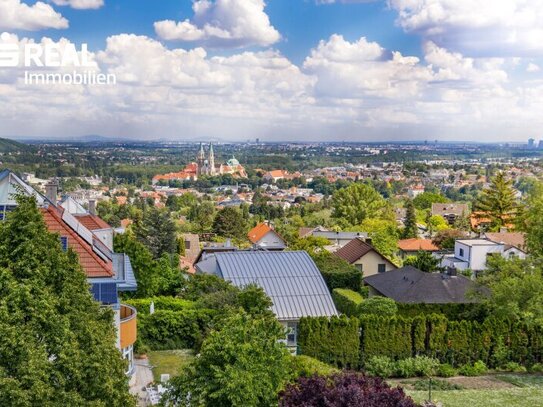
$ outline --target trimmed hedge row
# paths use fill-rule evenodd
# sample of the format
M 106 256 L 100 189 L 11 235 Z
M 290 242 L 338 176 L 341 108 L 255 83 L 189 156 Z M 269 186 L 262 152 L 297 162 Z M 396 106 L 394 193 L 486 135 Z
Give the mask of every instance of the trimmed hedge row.
M 187 348 L 193 348 L 201 339 L 204 331 L 215 314 L 214 310 L 202 309 L 187 309 L 179 311 L 175 311 L 166 309 L 160 309 L 151 314 L 138 314 L 138 339 L 152 350 L 157 350 Z
M 442 315 L 434 314 L 428 316 L 418 316 L 414 318 L 371 316 L 364 316 L 359 319 L 345 316 L 328 318 L 302 318 L 299 325 L 298 338 L 301 353 L 315 358 L 335 366 L 355 368 L 375 357 L 387 357 L 393 360 L 400 360 L 418 356 L 427 356 L 456 367 L 475 364 L 478 360 L 492 368 L 501 368 L 513 362 L 525 366 L 543 363 L 543 326 L 526 321 L 503 319 L 492 317 L 486 319 L 482 322 L 466 320 L 459 321 L 449 320 Z
M 437 358 L 440 362 L 458 366 L 480 360 L 491 367 L 498 367 L 508 362 L 514 362 L 529 366 L 543 361 L 543 327 L 529 322 L 494 318 L 488 318 L 482 323 L 467 320 L 457 321 L 448 320 L 443 315 L 418 316 L 414 318 L 367 316 L 361 318 L 361 346 L 362 362 L 374 356 L 387 356 L 396 360 L 421 355 Z
M 324 271 L 323 272 L 321 268 L 321 273 L 330 291 L 331 291 L 337 288 L 343 288 L 350 289 L 354 291 L 358 291 L 362 285 L 362 274 L 359 270 L 337 271 Z
M 440 314 L 443 315 L 450 320 L 476 319 L 482 321 L 486 317 L 483 315 L 484 311 L 479 304 L 415 304 L 397 303 L 398 311 L 398 315 L 409 318 L 413 318 L 422 315 Z
M 138 316 L 142 314 L 149 314 L 150 310 L 151 303 L 154 302 L 155 310 L 169 310 L 178 311 L 195 308 L 195 302 L 183 299 L 173 297 L 163 296 L 156 296 L 158 297 L 153 297 L 138 299 L 128 299 L 123 301 L 123 302 L 136 308 L 138 313 Z
M 359 309 L 359 305 L 363 302 L 364 299 L 361 294 L 355 291 L 347 289 L 336 288 L 332 292 L 332 297 L 338 311 L 348 316 L 358 316 L 360 313 Z
M 360 336 L 359 333 L 359 320 L 356 318 L 349 318 L 345 316 L 338 317 L 321 317 L 313 318 L 309 317 L 301 318 L 298 327 L 298 344 L 302 354 L 316 358 L 328 364 L 342 368 L 357 368 L 359 364 Z

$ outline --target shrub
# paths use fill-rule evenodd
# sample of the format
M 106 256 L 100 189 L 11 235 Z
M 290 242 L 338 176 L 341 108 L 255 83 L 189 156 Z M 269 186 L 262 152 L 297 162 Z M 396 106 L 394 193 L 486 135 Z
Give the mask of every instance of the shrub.
M 359 306 L 360 313 L 362 316 L 367 315 L 378 315 L 383 317 L 388 316 L 393 316 L 397 314 L 398 308 L 396 302 L 393 300 L 385 297 L 375 296 L 363 301 Z
M 158 310 L 153 314 L 144 314 L 138 315 L 138 337 L 141 338 L 142 343 L 148 346 L 153 350 L 188 348 L 193 348 L 201 339 L 202 335 L 212 318 L 215 312 L 205 309 L 190 309 L 181 311 L 163 310 Z
M 328 252 L 322 251 L 312 257 L 320 271 L 330 291 L 336 288 L 344 288 L 357 291 L 362 287 L 362 274 L 358 269 L 347 262 L 343 259 Z
M 465 364 L 460 368 L 459 373 L 465 376 L 478 376 L 482 375 L 486 373 L 488 369 L 485 363 L 479 360 L 480 361 L 476 361 L 473 365 L 469 364 Z
M 396 365 L 396 372 L 397 376 L 402 377 L 413 377 L 426 376 L 433 375 L 435 371 L 439 365 L 439 361 L 437 359 L 431 358 L 424 356 L 417 356 L 413 358 L 409 358 L 402 360 L 398 361 Z
M 352 290 L 336 288 L 332 292 L 332 296 L 337 309 L 342 313 L 351 316 L 357 316 L 359 313 L 359 305 L 363 302 L 363 298 L 360 293 Z
M 503 366 L 503 370 L 510 372 L 518 373 L 522 373 L 527 371 L 527 369 L 523 366 L 516 362 L 508 362 Z
M 316 317 L 318 318 L 309 317 L 301 318 L 298 327 L 298 343 L 301 354 L 313 357 L 328 364 L 342 368 L 348 367 L 353 368 L 358 367 L 359 361 L 360 336 L 359 333 L 359 322 L 358 318 L 349 318 L 345 316 L 339 317 Z
M 436 375 L 441 377 L 445 377 L 446 378 L 455 376 L 458 374 L 458 370 L 449 364 L 445 363 L 438 366 L 436 370 Z
M 365 370 L 368 374 L 372 376 L 376 376 L 384 378 L 388 378 L 393 376 L 396 370 L 396 363 L 388 357 L 384 356 L 374 356 L 367 361 L 365 366 Z
M 536 363 L 530 367 L 529 371 L 532 373 L 543 373 L 543 364 L 541 363 Z
M 298 379 L 300 377 L 309 377 L 315 375 L 328 375 L 339 372 L 337 369 L 318 360 L 314 358 L 304 355 L 297 356 L 291 356 L 290 363 L 292 372 L 292 376 L 294 380 Z
M 444 391 L 453 390 L 461 390 L 464 388 L 457 384 L 450 383 L 444 380 L 436 379 L 421 379 L 413 383 L 414 390 L 424 391 L 428 391 L 430 383 L 432 390 L 440 390 Z
M 362 405 L 366 407 L 416 407 L 412 399 L 405 395 L 404 391 L 400 387 L 392 388 L 381 378 L 370 377 L 356 372 L 343 372 L 329 376 L 313 376 L 309 378 L 301 378 L 294 384 L 289 385 L 280 393 L 279 407 L 320 406 L 337 407 Z

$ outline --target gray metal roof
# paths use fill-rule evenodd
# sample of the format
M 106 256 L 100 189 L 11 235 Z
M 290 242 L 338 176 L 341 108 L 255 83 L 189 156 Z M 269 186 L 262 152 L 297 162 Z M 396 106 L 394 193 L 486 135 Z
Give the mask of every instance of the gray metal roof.
M 261 287 L 271 299 L 273 303 L 272 310 L 279 320 L 296 320 L 305 316 L 329 316 L 338 315 L 329 291 L 319 270 L 309 255 L 304 251 L 273 252 L 257 251 L 237 251 L 239 252 L 218 253 L 214 254 L 217 267 L 209 267 L 201 263 L 197 264 L 197 271 L 216 274 L 239 287 L 255 284 Z

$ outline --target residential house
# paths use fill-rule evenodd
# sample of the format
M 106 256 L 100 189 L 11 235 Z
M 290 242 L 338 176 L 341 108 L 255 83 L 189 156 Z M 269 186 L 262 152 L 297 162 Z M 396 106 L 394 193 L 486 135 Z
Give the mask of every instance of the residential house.
M 469 209 L 467 204 L 451 203 L 433 203 L 431 209 L 431 216 L 437 215 L 442 216 L 450 225 L 454 225 L 456 220 L 469 214 Z
M 304 251 L 251 251 L 219 252 L 209 256 L 195 265 L 197 273 L 214 274 L 241 288 L 251 284 L 255 284 L 263 289 L 273 302 L 272 309 L 278 320 L 288 330 L 285 339 L 286 344 L 294 354 L 297 347 L 297 331 L 300 318 L 305 317 L 334 316 L 338 314 L 326 284 L 319 270 L 309 255 Z
M 184 246 L 184 255 L 180 257 L 180 266 L 183 268 L 187 268 L 187 271 L 192 274 L 195 272 L 194 265 L 195 260 L 199 256 L 200 252 L 200 247 L 199 236 L 196 234 L 186 233 L 181 236 Z
M 89 213 L 80 205 L 70 199 L 57 204 L 57 185 L 53 183 L 46 184 L 46 195 L 43 195 L 24 182 L 15 174 L 7 169 L 0 173 L 0 221 L 9 215 L 9 211 L 16 209 L 15 193 L 22 193 L 35 198 L 49 231 L 58 234 L 63 250 L 72 249 L 78 256 L 80 264 L 87 277 L 90 290 L 96 301 L 100 302 L 104 306 L 111 307 L 114 312 L 114 323 L 117 329 L 117 346 L 121 351 L 124 358 L 128 360 L 128 367 L 127 374 L 133 375 L 134 370 L 133 347 L 136 340 L 137 332 L 136 312 L 135 308 L 120 303 L 119 292 L 126 291 L 135 291 L 137 287 L 129 256 L 121 253 L 114 253 L 113 248 L 112 229 L 101 219 L 95 215 Z
M 417 255 L 418 251 L 422 251 L 434 253 L 440 250 L 436 245 L 434 245 L 430 239 L 414 238 L 398 240 L 399 253 L 401 258 L 404 259 L 408 256 L 412 256 Z
M 325 246 L 325 249 L 333 253 L 354 239 L 359 238 L 363 239 L 368 242 L 370 242 L 367 232 L 339 232 L 326 230 L 325 228 L 320 227 L 316 227 L 309 230 L 309 231 L 304 228 L 300 228 L 299 234 L 301 232 L 305 238 L 309 236 L 325 238 L 329 241 L 329 244 Z
M 475 272 L 486 270 L 487 259 L 489 255 L 500 255 L 506 258 L 510 258 L 517 257 L 522 259 L 526 258 L 526 253 L 519 248 L 501 243 L 497 243 L 487 239 L 477 238 L 479 239 L 460 239 L 455 242 L 454 254 L 446 255 L 442 258 L 441 267 L 452 268 L 459 270 L 471 270 Z
M 271 250 L 284 250 L 287 246 L 285 241 L 268 223 L 264 222 L 259 224 L 252 229 L 248 233 L 248 238 L 252 244 L 261 248 Z
M 425 192 L 425 188 L 424 186 L 419 184 L 420 185 L 415 185 L 409 188 L 408 189 L 408 196 L 411 200 L 412 199 L 421 194 Z
M 399 303 L 422 304 L 439 304 L 462 303 L 471 303 L 477 300 L 471 295 L 477 290 L 487 293 L 486 289 L 480 288 L 471 280 L 461 275 L 442 273 L 427 273 L 411 266 L 407 266 L 389 272 L 366 277 L 363 282 L 369 287 L 369 297 L 378 296 L 382 296 L 390 298 Z
M 380 253 L 369 243 L 362 238 L 356 238 L 351 241 L 335 252 L 335 255 L 345 260 L 359 269 L 362 273 L 364 277 L 393 270 L 397 268 L 392 262 Z
M 515 247 L 524 251 L 525 247 L 525 234 L 521 232 L 512 232 L 502 231 L 500 232 L 486 232 L 481 235 L 482 238 L 487 239 L 493 242 L 498 243 L 502 243 L 509 246 Z

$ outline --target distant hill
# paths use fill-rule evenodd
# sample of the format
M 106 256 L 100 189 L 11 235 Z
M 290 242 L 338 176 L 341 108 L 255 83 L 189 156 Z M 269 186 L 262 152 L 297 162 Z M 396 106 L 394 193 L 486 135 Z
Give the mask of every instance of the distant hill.
M 28 149 L 28 145 L 13 140 L 2 138 L 0 138 L 0 152 L 3 153 L 10 152 L 14 152 Z

